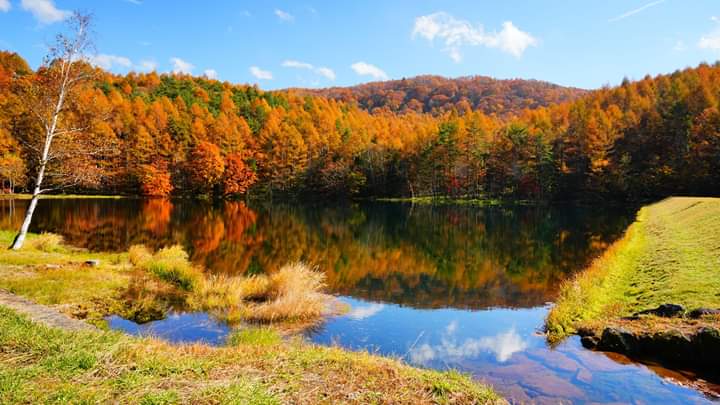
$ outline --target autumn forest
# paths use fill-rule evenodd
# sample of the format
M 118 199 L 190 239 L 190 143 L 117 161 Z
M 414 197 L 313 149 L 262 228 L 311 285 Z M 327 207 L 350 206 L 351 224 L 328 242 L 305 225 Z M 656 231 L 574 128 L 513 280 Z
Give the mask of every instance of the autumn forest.
M 234 196 L 248 194 L 255 196 L 409 197 L 434 196 L 536 200 L 573 200 L 604 199 L 640 200 L 673 194 L 711 195 L 720 190 L 720 65 L 703 65 L 637 81 L 624 80 L 620 86 L 586 91 L 531 81 L 502 81 L 485 78 L 448 79 L 425 77 L 341 89 L 264 91 L 259 88 L 186 75 L 149 73 L 113 74 L 78 61 L 91 77 L 66 108 L 65 119 L 83 132 L 81 147 L 75 138 L 71 145 L 93 153 L 58 153 L 48 170 L 49 187 L 77 192 L 157 196 L 180 195 Z M 18 54 L 0 52 L 0 172 L 5 190 L 28 190 L 39 162 L 32 161 L 33 135 L 43 130 L 22 102 L 24 86 L 42 78 Z M 81 172 L 85 175 L 67 183 L 69 172 Z

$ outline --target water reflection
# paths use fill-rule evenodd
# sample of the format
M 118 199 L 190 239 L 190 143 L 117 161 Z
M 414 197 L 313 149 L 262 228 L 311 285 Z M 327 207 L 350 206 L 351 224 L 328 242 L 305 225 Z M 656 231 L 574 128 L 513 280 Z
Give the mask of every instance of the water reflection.
M 203 313 L 171 313 L 165 319 L 151 322 L 140 325 L 134 322 L 115 316 L 108 317 L 108 326 L 112 329 L 118 329 L 134 335 L 160 338 L 177 343 L 203 342 L 213 345 L 224 344 L 231 329 L 226 325 Z
M 204 264 L 208 271 L 232 274 L 272 272 L 289 261 L 302 260 L 317 266 L 326 273 L 330 289 L 338 294 L 359 297 L 376 302 L 396 303 L 425 308 L 453 307 L 457 308 L 528 307 L 542 305 L 553 298 L 558 284 L 600 252 L 623 231 L 632 217 L 632 210 L 588 209 L 574 207 L 546 208 L 494 208 L 410 206 L 395 204 L 367 204 L 326 207 L 270 206 L 249 207 L 239 201 L 214 204 L 187 201 L 147 200 L 41 200 L 33 226 L 34 231 L 50 231 L 63 234 L 70 243 L 96 250 L 123 250 L 138 242 L 156 248 L 179 243 L 189 251 L 194 262 Z M 23 202 L 11 203 L 3 200 L 0 206 L 5 212 L 0 227 L 16 227 L 21 220 Z
M 442 359 L 457 362 L 463 359 L 469 359 L 477 357 L 479 353 L 486 351 L 494 354 L 497 361 L 501 363 L 505 362 L 515 353 L 523 351 L 529 346 L 516 331 L 515 327 L 491 337 L 473 338 L 465 339 L 462 344 L 457 343 L 456 333 L 458 326 L 457 321 L 453 321 L 446 328 L 439 345 L 432 346 L 426 343 L 410 350 L 409 355 L 410 361 L 418 365 L 427 365 L 431 360 Z
M 362 320 L 371 317 L 375 315 L 382 310 L 386 306 L 383 304 L 373 303 L 369 305 L 358 306 L 353 308 L 344 315 L 349 318 L 355 320 Z
M 497 309 L 472 310 L 444 309 L 422 310 L 386 303 L 381 309 L 366 317 L 341 316 L 329 319 L 319 328 L 308 333 L 308 338 L 317 343 L 370 351 L 405 359 L 412 364 L 439 369 L 455 369 L 470 373 L 479 379 L 491 384 L 514 403 L 631 403 L 640 399 L 645 403 L 679 404 L 708 402 L 707 398 L 693 389 L 681 385 L 690 383 L 691 378 L 657 367 L 649 367 L 635 363 L 623 357 L 585 350 L 576 337 L 570 338 L 554 349 L 549 348 L 538 330 L 548 309 L 548 306 L 520 309 Z M 343 302 L 368 314 L 372 303 L 354 298 L 342 297 Z M 665 379 L 669 374 L 674 378 L 672 384 Z

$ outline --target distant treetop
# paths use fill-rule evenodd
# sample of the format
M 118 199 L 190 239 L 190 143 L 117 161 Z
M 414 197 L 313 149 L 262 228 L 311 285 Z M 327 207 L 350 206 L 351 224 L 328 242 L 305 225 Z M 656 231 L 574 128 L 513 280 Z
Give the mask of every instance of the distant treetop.
M 431 75 L 425 75 L 412 78 L 363 84 L 351 87 L 337 87 L 315 90 L 299 88 L 300 92 L 327 97 L 346 102 L 355 102 L 362 108 L 371 112 L 384 109 L 399 113 L 411 111 L 438 114 L 455 109 L 461 113 L 467 110 L 479 110 L 486 114 L 502 116 L 516 115 L 524 109 L 533 109 L 563 102 L 572 101 L 587 93 L 587 90 L 562 86 L 542 81 L 517 79 L 500 80 L 484 76 L 469 76 L 452 79 Z

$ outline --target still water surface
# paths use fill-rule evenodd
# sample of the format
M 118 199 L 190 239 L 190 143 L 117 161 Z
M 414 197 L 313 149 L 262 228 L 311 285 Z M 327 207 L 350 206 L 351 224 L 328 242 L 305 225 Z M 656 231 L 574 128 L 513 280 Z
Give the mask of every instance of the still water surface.
M 670 403 L 703 403 L 712 399 L 684 386 L 694 377 L 690 374 L 634 363 L 621 356 L 586 351 L 574 337 L 551 350 L 540 333 L 543 320 L 561 282 L 585 266 L 623 232 L 633 218 L 635 210 L 597 207 L 516 207 L 418 206 L 371 203 L 327 207 L 272 205 L 251 206 L 236 202 L 212 203 L 129 199 L 125 200 L 41 200 L 32 230 L 58 232 L 73 244 L 95 250 L 123 250 L 138 242 L 157 248 L 179 243 L 190 252 L 191 259 L 211 272 L 237 274 L 271 272 L 290 261 L 301 260 L 315 265 L 326 274 L 330 291 L 351 307 L 349 313 L 331 318 L 304 334 L 313 342 L 393 355 L 419 366 L 466 371 L 491 384 L 514 402 L 556 403 L 615 402 Z M 222 345 L 231 328 L 202 313 L 171 313 L 166 319 L 141 325 L 112 316 L 109 326 L 135 334 L 150 334 L 178 342 L 199 341 Z M 4 227 L 18 226 L 25 202 L 2 201 Z

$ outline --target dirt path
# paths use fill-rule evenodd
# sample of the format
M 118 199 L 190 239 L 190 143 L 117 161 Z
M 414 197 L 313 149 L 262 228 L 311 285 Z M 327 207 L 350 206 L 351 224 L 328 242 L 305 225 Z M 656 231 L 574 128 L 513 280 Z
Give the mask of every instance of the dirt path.
M 33 321 L 51 327 L 58 328 L 70 331 L 91 330 L 97 330 L 94 326 L 79 320 L 73 319 L 48 306 L 37 304 L 16 295 L 0 289 L 0 305 L 10 308 L 26 316 Z

